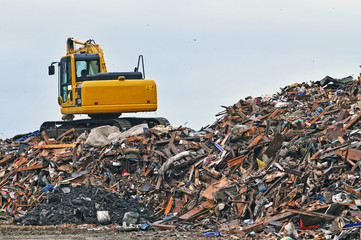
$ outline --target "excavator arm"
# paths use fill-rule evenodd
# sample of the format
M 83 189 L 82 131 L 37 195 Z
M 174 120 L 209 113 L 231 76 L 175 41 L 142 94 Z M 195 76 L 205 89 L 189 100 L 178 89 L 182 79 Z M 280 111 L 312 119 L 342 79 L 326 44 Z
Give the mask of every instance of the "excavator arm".
M 96 44 L 94 40 L 90 39 L 86 41 L 84 41 L 77 39 L 72 38 L 68 38 L 67 41 L 67 55 L 76 54 L 88 53 L 89 54 L 97 54 L 99 55 L 100 67 L 100 72 L 107 72 L 107 70 L 103 54 L 103 52 L 101 48 L 98 44 Z M 82 45 L 82 46 L 76 49 L 75 43 L 76 44 Z

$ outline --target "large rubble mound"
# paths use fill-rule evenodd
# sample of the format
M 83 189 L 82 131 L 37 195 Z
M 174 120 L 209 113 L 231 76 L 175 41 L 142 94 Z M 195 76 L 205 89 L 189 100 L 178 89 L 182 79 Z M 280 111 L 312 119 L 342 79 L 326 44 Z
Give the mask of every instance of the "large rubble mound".
M 113 206 L 123 209 L 125 199 L 136 199 L 139 204 L 144 204 L 148 215 L 159 221 L 152 221 L 151 225 L 155 228 L 185 231 L 204 231 L 208 234 L 233 234 L 241 237 L 272 238 L 328 238 L 347 239 L 360 237 L 361 215 L 361 143 L 361 109 L 360 80 L 355 80 L 350 77 L 339 79 L 326 77 L 320 81 L 287 86 L 278 93 L 261 97 L 244 99 L 218 113 L 216 122 L 197 131 L 182 126 L 177 128 L 158 126 L 150 129 L 144 124 L 122 133 L 109 125 L 94 130 L 87 135 L 78 136 L 71 130 L 56 139 L 49 139 L 45 134 L 35 133 L 0 142 L 0 205 L 3 216 L 10 216 L 29 224 L 46 224 L 52 210 L 45 205 L 65 198 L 66 194 L 73 194 L 71 199 L 86 201 L 82 198 L 83 190 L 79 186 L 92 186 L 100 191 L 104 188 L 122 198 L 110 198 L 110 207 L 105 208 L 109 215 L 107 221 L 96 219 L 98 198 L 91 207 L 92 211 L 74 219 L 51 224 L 58 224 L 68 221 L 79 224 L 79 220 L 91 215 L 89 223 L 105 224 L 126 222 Z M 43 220 L 31 222 L 30 215 L 43 216 Z M 80 211 L 73 201 L 73 216 L 79 216 Z M 140 212 L 140 208 L 130 205 L 129 212 Z M 149 218 L 134 223 L 148 223 Z M 60 196 L 59 191 L 70 192 Z

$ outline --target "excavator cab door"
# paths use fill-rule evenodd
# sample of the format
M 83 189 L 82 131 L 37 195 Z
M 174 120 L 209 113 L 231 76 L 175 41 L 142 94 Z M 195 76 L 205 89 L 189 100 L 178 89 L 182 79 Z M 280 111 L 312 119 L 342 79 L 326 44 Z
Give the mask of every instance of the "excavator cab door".
M 71 61 L 70 57 L 66 57 L 62 58 L 59 64 L 59 95 L 62 99 L 63 100 L 62 104 L 63 103 L 67 102 L 68 98 L 69 95 L 70 97 L 70 101 L 72 101 L 72 78 L 71 65 Z

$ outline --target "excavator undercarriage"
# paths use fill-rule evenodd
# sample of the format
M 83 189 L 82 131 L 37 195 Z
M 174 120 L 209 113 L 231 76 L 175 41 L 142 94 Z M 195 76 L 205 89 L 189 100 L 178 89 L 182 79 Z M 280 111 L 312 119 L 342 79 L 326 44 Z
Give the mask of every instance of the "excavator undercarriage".
M 84 119 L 68 121 L 49 121 L 42 124 L 40 128 L 40 132 L 44 131 L 47 136 L 52 138 L 56 138 L 60 136 L 69 130 L 73 128 L 76 133 L 81 134 L 86 131 L 90 131 L 93 128 L 106 125 L 114 126 L 118 127 L 121 131 L 126 130 L 138 124 L 147 123 L 150 128 L 151 128 L 157 125 L 162 125 L 166 126 L 170 125 L 169 121 L 164 118 L 144 118 L 128 117 L 123 118 L 106 118 Z

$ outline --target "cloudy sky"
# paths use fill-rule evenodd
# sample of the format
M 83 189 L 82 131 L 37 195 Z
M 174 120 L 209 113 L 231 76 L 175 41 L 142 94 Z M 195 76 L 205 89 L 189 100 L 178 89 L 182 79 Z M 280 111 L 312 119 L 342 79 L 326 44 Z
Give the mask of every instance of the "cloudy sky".
M 110 0 L 96 1 L 68 0 L 56 1 L 0 0 L 0 41 L 1 45 L 0 58 L 1 85 L 0 102 L 1 109 L 0 128 L 0 139 L 37 130 L 43 121 L 60 120 L 61 115 L 57 100 L 57 76 L 47 76 L 47 67 L 53 61 L 58 61 L 66 52 L 66 38 L 73 37 L 83 40 L 94 39 L 103 49 L 109 71 L 133 71 L 139 54 L 144 54 L 147 78 L 154 79 L 158 87 L 158 111 L 154 113 L 139 113 L 134 116 L 156 116 L 168 118 L 173 126 L 185 125 L 196 130 L 215 121 L 215 114 L 222 111 L 221 105 L 230 105 L 247 96 L 255 97 L 277 92 L 279 88 L 297 82 L 322 79 L 326 74 L 333 77 L 358 76 L 360 72 L 361 56 L 361 1 L 307 0 L 171 0 Z

